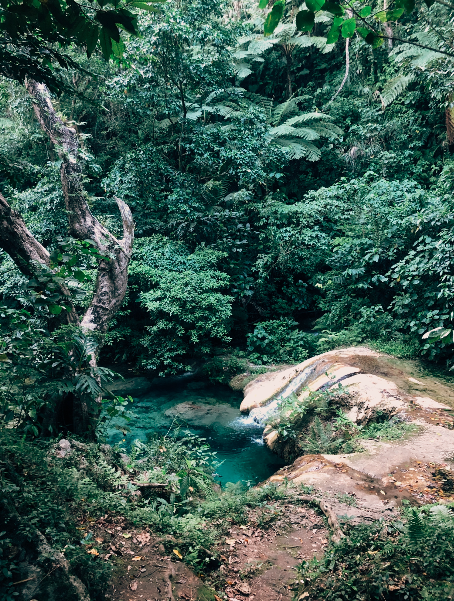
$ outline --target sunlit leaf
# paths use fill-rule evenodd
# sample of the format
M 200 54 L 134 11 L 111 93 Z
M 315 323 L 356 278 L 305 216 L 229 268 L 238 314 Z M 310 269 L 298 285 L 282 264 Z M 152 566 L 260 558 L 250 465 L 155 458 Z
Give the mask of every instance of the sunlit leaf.
M 339 25 L 335 25 L 333 24 L 329 32 L 328 33 L 326 41 L 327 44 L 333 44 L 337 42 L 339 38 L 340 32 L 340 27 Z
M 344 21 L 341 28 L 343 38 L 349 38 L 353 36 L 356 28 L 356 19 L 352 18 L 351 18 Z
M 275 3 L 271 11 L 268 15 L 264 25 L 264 30 L 265 36 L 267 36 L 274 32 L 279 22 L 283 15 L 284 9 L 285 3 L 284 5 L 284 0 L 280 0 Z

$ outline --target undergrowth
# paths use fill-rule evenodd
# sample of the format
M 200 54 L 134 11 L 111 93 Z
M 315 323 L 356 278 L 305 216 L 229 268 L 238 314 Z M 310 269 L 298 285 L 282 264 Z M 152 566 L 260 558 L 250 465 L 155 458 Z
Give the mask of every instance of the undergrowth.
M 305 398 L 299 398 L 294 393 L 281 403 L 277 413 L 268 420 L 267 425 L 277 431 L 279 443 L 283 443 L 285 456 L 290 459 L 303 454 L 318 453 L 340 454 L 361 451 L 361 439 L 369 439 L 395 441 L 418 431 L 419 427 L 405 421 L 398 415 L 390 417 L 379 411 L 372 415 L 368 423 L 360 425 L 350 420 L 344 410 L 351 406 L 353 399 L 352 394 L 342 387 L 341 383 L 334 387 L 316 391 L 307 391 Z
M 454 598 L 454 515 L 451 506 L 430 505 L 418 508 L 403 505 L 402 519 L 392 523 L 378 522 L 347 527 L 347 536 L 338 544 L 331 544 L 323 558 L 301 563 L 300 568 L 301 578 L 297 597 L 327 601 L 446 601 Z
M 69 452 L 64 456 L 56 440 L 26 440 L 13 430 L 5 430 L 0 433 L 0 521 L 3 526 L 0 530 L 0 601 L 12 601 L 18 588 L 12 585 L 24 579 L 24 566 L 38 566 L 44 575 L 54 567 L 53 554 L 63 552 L 70 565 L 70 570 L 81 579 L 93 600 L 102 600 L 115 563 L 101 559 L 96 553 L 96 542 L 88 546 L 81 532 L 81 525 L 93 523 L 101 517 L 122 518 L 131 526 L 148 527 L 155 533 L 161 533 L 169 552 L 177 548 L 186 562 L 200 573 L 218 565 L 213 549 L 215 544 L 233 523 L 246 523 L 248 508 L 264 506 L 287 495 L 285 487 L 269 486 L 249 490 L 238 484 L 227 485 L 223 492 L 213 482 L 217 460 L 204 440 L 178 431 L 165 437 L 154 438 L 147 443 L 135 442 L 128 456 L 109 446 L 95 443 L 87 444 L 71 438 Z M 144 483 L 163 485 L 159 487 L 140 487 Z M 43 553 L 42 540 L 52 551 Z

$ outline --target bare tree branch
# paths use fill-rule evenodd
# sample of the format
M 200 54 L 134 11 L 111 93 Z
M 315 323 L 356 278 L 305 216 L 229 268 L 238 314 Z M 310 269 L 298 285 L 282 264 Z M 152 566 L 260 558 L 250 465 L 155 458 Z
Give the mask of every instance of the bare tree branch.
M 33 101 L 35 113 L 43 129 L 47 133 L 54 144 L 61 160 L 60 172 L 71 236 L 81 240 L 90 240 L 104 257 L 99 264 L 94 296 L 90 305 L 81 322 L 82 327 L 94 331 L 105 332 L 110 320 L 119 308 L 125 296 L 128 276 L 127 272 L 130 259 L 134 235 L 134 225 L 130 209 L 121 199 L 116 200 L 122 218 L 124 235 L 121 241 L 111 234 L 91 212 L 87 200 L 87 194 L 84 188 L 82 171 L 78 155 L 79 143 L 76 130 L 66 125 L 56 111 L 52 103 L 49 91 L 44 85 L 28 78 L 26 87 Z
M 40 266 L 50 267 L 50 257 L 48 252 L 36 239 L 27 228 L 20 214 L 11 208 L 2 194 L 0 192 L 0 246 L 12 259 L 23 274 L 30 277 L 39 275 Z M 69 311 L 65 312 L 67 322 L 73 324 L 78 324 L 79 320 L 71 301 L 69 290 L 64 286 L 60 286 L 60 292 L 65 299 L 65 304 L 69 307 Z

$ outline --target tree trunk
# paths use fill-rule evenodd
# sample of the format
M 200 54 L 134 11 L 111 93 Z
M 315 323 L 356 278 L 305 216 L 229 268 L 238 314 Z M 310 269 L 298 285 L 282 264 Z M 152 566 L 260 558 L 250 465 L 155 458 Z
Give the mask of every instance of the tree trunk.
M 85 331 L 104 333 L 107 329 L 110 321 L 120 307 L 126 293 L 128 277 L 128 268 L 131 255 L 134 236 L 134 225 L 130 208 L 120 199 L 115 197 L 123 223 L 123 237 L 120 241 L 96 219 L 91 212 L 87 202 L 87 194 L 83 186 L 83 175 L 78 155 L 79 145 L 76 129 L 68 127 L 58 115 L 52 104 L 49 91 L 46 86 L 28 78 L 24 84 L 33 102 L 35 114 L 42 128 L 48 135 L 55 147 L 61 162 L 60 170 L 63 193 L 68 217 L 69 233 L 75 238 L 81 240 L 90 240 L 104 258 L 99 263 L 93 298 L 81 321 L 72 307 L 67 314 L 68 323 L 79 324 Z M 37 275 L 42 265 L 49 267 L 49 253 L 33 236 L 27 228 L 21 216 L 9 206 L 4 197 L 0 195 L 0 247 L 9 254 L 22 273 L 28 276 Z M 79 434 L 85 434 L 90 425 L 93 432 L 93 424 L 89 424 L 96 416 L 90 419 L 87 398 L 75 396 L 67 401 L 72 404 L 72 420 L 73 430 Z M 96 356 L 91 359 L 91 365 L 96 366 Z M 68 291 L 62 286 L 62 293 L 68 296 Z

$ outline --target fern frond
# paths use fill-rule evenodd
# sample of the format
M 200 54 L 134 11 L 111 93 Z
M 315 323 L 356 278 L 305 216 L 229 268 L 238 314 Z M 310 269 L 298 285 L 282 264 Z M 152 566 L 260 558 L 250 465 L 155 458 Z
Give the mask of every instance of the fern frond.
M 286 123 L 290 125 L 294 125 L 300 123 L 307 122 L 313 120 L 329 120 L 330 116 L 324 113 L 312 112 L 314 113 L 306 113 L 289 119 Z
M 321 157 L 321 153 L 319 149 L 314 145 L 308 142 L 296 142 L 293 140 L 283 138 L 279 138 L 274 141 L 278 144 L 288 149 L 289 156 L 292 160 L 304 158 L 312 162 L 319 160 Z
M 285 136 L 294 136 L 309 141 L 316 140 L 320 138 L 318 132 L 311 128 L 297 128 L 290 126 L 285 123 L 281 125 L 270 130 L 270 134 L 274 137 Z
M 316 123 L 310 125 L 311 129 L 317 132 L 320 136 L 324 136 L 330 138 L 337 136 L 343 135 L 343 130 L 337 126 L 332 123 L 327 124 L 323 123 Z
M 256 54 L 261 54 L 272 47 L 276 43 L 279 41 L 275 38 L 268 39 L 257 39 L 252 41 L 249 45 L 247 50 L 250 55 L 253 54 L 258 55 Z
M 408 75 L 400 75 L 387 82 L 381 94 L 382 101 L 384 106 L 390 105 L 399 95 L 403 93 L 410 83 L 414 80 L 414 76 L 412 74 Z
M 296 98 L 291 98 L 287 100 L 287 101 L 276 106 L 273 112 L 272 119 L 271 121 L 276 125 L 285 117 L 287 118 L 291 117 L 299 112 Z
M 419 512 L 416 508 L 412 508 L 411 512 L 408 518 L 408 534 L 409 538 L 412 543 L 416 543 L 423 539 L 425 535 L 425 524 Z
M 240 79 L 244 79 L 253 72 L 252 71 L 251 69 L 250 69 L 248 64 L 244 62 L 239 63 L 235 65 L 235 70 L 238 78 Z

